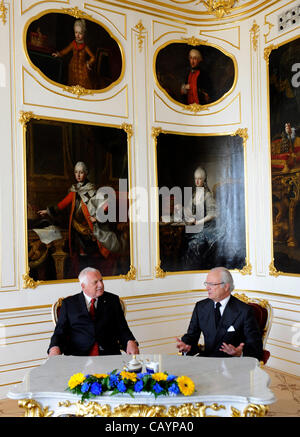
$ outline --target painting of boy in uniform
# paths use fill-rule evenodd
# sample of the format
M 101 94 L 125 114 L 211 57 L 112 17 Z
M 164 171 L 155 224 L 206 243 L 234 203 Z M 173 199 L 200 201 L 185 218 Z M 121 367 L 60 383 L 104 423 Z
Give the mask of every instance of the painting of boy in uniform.
M 73 86 L 80 86 L 85 89 L 99 90 L 105 88 L 118 81 L 122 73 L 122 56 L 119 44 L 104 26 L 90 19 L 75 18 L 67 13 L 46 13 L 29 24 L 26 37 L 26 45 L 28 56 L 34 67 L 47 78 L 62 85 Z
M 57 57 L 62 57 L 72 52 L 72 56 L 69 62 L 68 69 L 68 85 L 72 86 L 75 85 L 79 85 L 87 89 L 92 89 L 96 87 L 92 85 L 91 73 L 92 67 L 95 61 L 95 57 L 88 46 L 85 42 L 86 24 L 84 19 L 77 19 L 74 24 L 74 40 L 62 50 L 53 53 L 52 56 Z

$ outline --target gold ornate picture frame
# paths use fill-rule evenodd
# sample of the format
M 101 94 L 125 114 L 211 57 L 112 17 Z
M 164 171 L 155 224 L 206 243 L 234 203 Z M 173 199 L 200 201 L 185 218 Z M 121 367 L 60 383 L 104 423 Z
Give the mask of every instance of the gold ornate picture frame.
M 248 135 L 246 129 L 241 129 L 232 134 L 213 135 L 177 133 L 154 128 L 153 135 L 156 151 L 157 197 L 158 222 L 157 233 L 157 256 L 156 277 L 163 277 L 167 274 L 199 272 L 208 270 L 219 265 L 224 266 L 231 270 L 238 270 L 243 274 L 251 274 L 252 268 L 248 261 L 247 222 L 245 178 L 245 148 Z M 200 187 L 199 215 L 192 211 L 196 203 L 196 175 L 198 171 L 204 182 Z M 174 161 L 173 156 L 181 157 Z M 199 229 L 193 226 L 200 223 Z
M 153 66 L 157 87 L 172 101 L 178 104 L 186 110 L 194 112 L 205 111 L 209 111 L 210 107 L 220 102 L 230 94 L 234 89 L 237 81 L 238 69 L 236 60 L 234 56 L 217 45 L 211 44 L 204 40 L 193 37 L 191 38 L 183 38 L 179 40 L 170 41 L 157 49 L 154 56 Z M 196 56 L 198 61 L 190 59 Z M 196 88 L 192 94 L 192 86 Z M 199 76 L 193 81 L 194 75 Z M 189 89 L 186 88 L 189 83 Z
M 131 186 L 130 167 L 130 144 L 132 129 L 130 125 L 113 126 L 51 119 L 36 116 L 32 113 L 22 113 L 20 119 L 24 127 L 24 136 L 26 163 L 26 247 L 26 260 L 27 268 L 24 277 L 24 287 L 34 288 L 38 285 L 55 281 L 60 282 L 76 280 L 81 269 L 87 266 L 98 268 L 106 278 L 114 278 L 135 279 L 135 269 L 132 264 L 132 238 L 128 194 Z M 84 173 L 81 180 L 77 179 L 79 172 Z
M 270 132 L 270 151 L 272 186 L 272 217 L 273 239 L 272 256 L 273 260 L 270 265 L 270 274 L 276 276 L 280 274 L 300 275 L 300 234 L 299 230 L 300 216 L 300 94 L 300 38 L 296 38 L 279 45 L 266 47 L 265 52 L 265 59 L 268 65 Z
M 74 94 L 78 97 L 82 95 L 92 95 L 107 91 L 122 80 L 125 69 L 125 59 L 122 45 L 106 26 L 94 19 L 88 14 L 76 7 L 59 10 L 47 10 L 32 18 L 25 26 L 23 38 L 24 50 L 29 63 L 37 71 L 48 81 L 59 86 L 67 93 Z M 76 34 L 76 30 L 82 33 Z

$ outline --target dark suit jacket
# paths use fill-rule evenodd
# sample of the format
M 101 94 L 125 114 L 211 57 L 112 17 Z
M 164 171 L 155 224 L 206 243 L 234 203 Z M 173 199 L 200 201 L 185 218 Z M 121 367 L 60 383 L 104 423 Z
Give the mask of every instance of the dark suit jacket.
M 223 342 L 234 345 L 236 347 L 241 343 L 245 343 L 243 350 L 243 356 L 250 356 L 261 360 L 263 347 L 262 344 L 262 338 L 259 327 L 255 318 L 253 310 L 251 306 L 241 301 L 233 296 L 231 296 L 223 313 L 218 329 L 216 329 L 214 314 L 214 302 L 210 299 L 205 299 L 196 303 L 189 326 L 188 331 L 182 338 L 183 342 L 192 346 L 191 354 L 199 352 L 197 347 L 200 335 L 203 333 L 205 344 L 204 350 L 200 355 L 211 357 L 230 357 L 225 353 L 218 350 Z M 227 331 L 232 326 L 234 327 L 234 331 Z
M 66 298 L 63 300 L 56 326 L 50 342 L 49 351 L 52 346 L 59 346 L 63 354 L 81 356 L 88 355 L 96 340 L 103 350 L 101 354 L 110 355 L 120 354 L 120 348 L 126 351 L 127 342 L 135 339 L 129 328 L 122 309 L 118 295 L 106 291 L 98 298 L 96 312 L 96 318 L 95 323 L 92 319 L 87 308 L 83 292 Z

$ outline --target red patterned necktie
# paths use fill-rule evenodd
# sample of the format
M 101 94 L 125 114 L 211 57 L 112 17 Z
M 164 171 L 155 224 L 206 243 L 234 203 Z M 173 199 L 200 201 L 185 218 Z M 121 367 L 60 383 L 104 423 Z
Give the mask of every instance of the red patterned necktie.
M 95 318 L 95 304 L 96 300 L 97 299 L 93 298 L 91 300 L 90 310 L 89 311 L 91 316 L 94 322 Z M 95 342 L 89 354 L 90 356 L 94 356 L 99 355 L 99 346 L 97 342 Z
M 95 320 L 95 304 L 96 300 L 97 299 L 93 298 L 91 300 L 90 310 L 89 311 L 93 320 Z

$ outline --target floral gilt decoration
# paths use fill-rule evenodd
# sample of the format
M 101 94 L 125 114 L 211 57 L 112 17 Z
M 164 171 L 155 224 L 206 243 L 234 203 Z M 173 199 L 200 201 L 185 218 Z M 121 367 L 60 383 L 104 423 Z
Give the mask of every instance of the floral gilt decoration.
M 7 8 L 6 8 L 3 0 L 0 3 L 0 19 L 1 19 L 3 24 L 7 23 L 6 22 L 6 18 Z
M 215 14 L 214 15 L 218 18 L 223 18 L 225 14 L 230 14 L 231 10 L 234 6 L 236 2 L 236 0 L 209 0 L 205 1 L 203 0 L 198 1 L 202 3 L 207 7 L 209 13 Z

